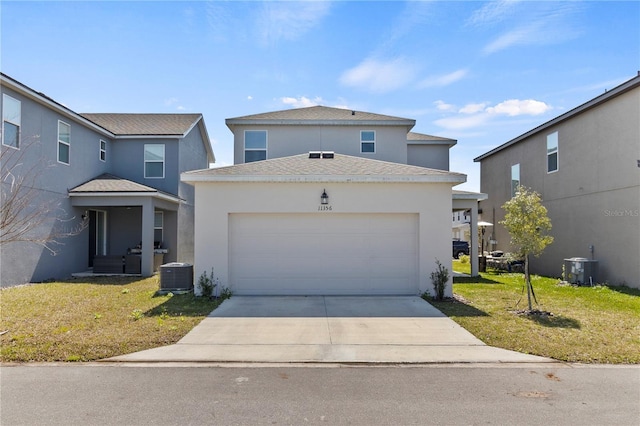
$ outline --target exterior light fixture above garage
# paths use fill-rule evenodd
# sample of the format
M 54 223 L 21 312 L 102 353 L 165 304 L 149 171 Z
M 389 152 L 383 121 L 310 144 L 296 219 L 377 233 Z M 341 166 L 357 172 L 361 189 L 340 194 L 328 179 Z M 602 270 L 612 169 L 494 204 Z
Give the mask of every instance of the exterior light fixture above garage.
M 321 204 L 323 205 L 327 205 L 329 201 L 329 198 L 326 192 L 326 190 L 323 190 L 323 192 L 321 196 Z

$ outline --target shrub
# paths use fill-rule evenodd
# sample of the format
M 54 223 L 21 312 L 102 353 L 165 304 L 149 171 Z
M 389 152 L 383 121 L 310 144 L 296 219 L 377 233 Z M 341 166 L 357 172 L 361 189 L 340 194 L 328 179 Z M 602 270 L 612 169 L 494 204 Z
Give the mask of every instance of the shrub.
M 449 273 L 448 269 L 443 266 L 440 261 L 436 259 L 437 270 L 432 272 L 431 273 L 431 280 L 434 286 L 436 300 L 443 300 L 446 287 L 449 277 Z
M 211 298 L 214 294 L 214 290 L 218 283 L 216 278 L 214 278 L 214 272 L 213 267 L 210 272 L 208 276 L 206 271 L 201 274 L 198 280 L 198 285 L 201 292 L 201 296 Z
M 460 256 L 459 254 L 458 260 L 459 260 L 461 264 L 468 264 L 470 259 L 469 255 L 467 255 L 461 254 Z

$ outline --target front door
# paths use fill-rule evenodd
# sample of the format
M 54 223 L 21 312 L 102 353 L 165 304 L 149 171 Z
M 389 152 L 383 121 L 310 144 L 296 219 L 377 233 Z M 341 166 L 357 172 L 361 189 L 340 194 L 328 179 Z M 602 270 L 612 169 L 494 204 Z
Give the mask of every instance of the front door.
M 89 267 L 93 267 L 93 260 L 95 256 L 106 255 L 106 235 L 107 225 L 106 218 L 107 212 L 100 210 L 89 210 Z

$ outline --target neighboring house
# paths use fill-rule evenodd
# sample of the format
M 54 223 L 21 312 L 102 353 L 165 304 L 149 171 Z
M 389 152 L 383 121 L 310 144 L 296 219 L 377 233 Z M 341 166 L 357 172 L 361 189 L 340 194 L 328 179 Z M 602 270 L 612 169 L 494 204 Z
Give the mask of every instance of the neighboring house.
M 492 239 L 495 243 L 492 248 L 508 252 L 512 250 L 508 233 L 499 223 L 504 217 L 503 204 L 513 196 L 518 185 L 526 186 L 540 193 L 552 223 L 553 242 L 540 257 L 532 259 L 531 268 L 536 273 L 556 277 L 561 276 L 563 259 L 579 257 L 598 260 L 597 281 L 640 287 L 640 123 L 640 75 L 593 99 L 476 158 L 481 166 L 481 189 L 489 198 L 481 203 L 483 219 L 495 224 Z
M 452 202 L 452 187 L 467 180 L 465 175 L 449 172 L 448 150 L 457 141 L 409 132 L 415 124 L 414 120 L 364 112 L 318 106 L 227 119 L 226 124 L 234 134 L 235 166 L 183 173 L 182 180 L 196 186 L 196 216 L 195 271 L 197 275 L 213 268 L 216 276 L 237 294 L 417 294 L 432 290 L 430 275 L 439 259 L 446 266 L 451 256 L 450 215 L 457 202 L 477 213 L 477 199 L 463 197 Z
M 469 241 L 470 233 L 470 220 L 471 222 L 470 212 L 463 210 L 453 211 L 452 218 L 452 239 L 460 241 Z
M 193 217 L 194 205 L 193 188 L 179 181 L 180 173 L 189 170 L 207 168 L 214 158 L 202 114 L 79 114 L 2 73 L 2 143 L 3 159 L 21 157 L 18 165 L 3 161 L 2 176 L 11 168 L 14 175 L 37 168 L 30 186 L 35 189 L 33 206 L 55 202 L 57 215 L 48 218 L 30 235 L 43 236 L 68 232 L 74 235 L 57 240 L 55 256 L 39 245 L 25 242 L 9 243 L 1 247 L 1 285 L 6 286 L 66 277 L 74 273 L 90 270 L 97 258 L 102 267 L 148 276 L 154 271 L 154 252 L 164 254 L 164 261 L 193 261 Z M 127 263 L 123 266 L 122 259 L 128 253 Z M 120 266 L 112 264 L 120 258 Z

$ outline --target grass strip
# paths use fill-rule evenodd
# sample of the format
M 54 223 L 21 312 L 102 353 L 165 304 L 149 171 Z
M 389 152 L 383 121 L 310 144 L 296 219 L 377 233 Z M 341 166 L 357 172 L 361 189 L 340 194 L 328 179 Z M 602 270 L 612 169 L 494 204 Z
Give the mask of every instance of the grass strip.
M 561 284 L 558 279 L 534 276 L 532 281 L 539 304 L 533 309 L 549 312 L 553 315 L 522 315 L 515 312 L 528 308 L 522 273 L 505 273 L 489 270 L 478 277 L 455 277 L 453 286 L 454 300 L 442 302 L 429 301 L 435 306 L 488 345 L 530 354 L 543 356 L 570 362 L 620 364 L 640 364 L 640 290 L 627 287 L 599 286 L 583 287 Z M 453 270 L 468 273 L 468 266 L 454 261 Z
M 13 362 L 91 361 L 175 343 L 222 302 L 196 297 L 192 294 L 158 295 L 158 277 L 144 278 L 105 277 L 85 280 L 37 284 L 4 289 L 0 293 L 0 344 L 0 362 Z

